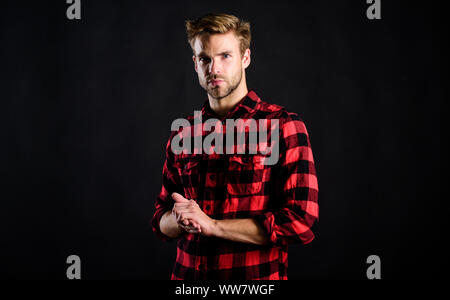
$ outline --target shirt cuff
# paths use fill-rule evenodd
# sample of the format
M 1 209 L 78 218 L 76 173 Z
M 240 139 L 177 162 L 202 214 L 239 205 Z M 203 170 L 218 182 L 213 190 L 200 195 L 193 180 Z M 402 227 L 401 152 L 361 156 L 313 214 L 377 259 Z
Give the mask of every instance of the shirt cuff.
M 270 245 L 271 244 L 276 244 L 278 240 L 276 233 L 274 229 L 275 223 L 275 218 L 273 213 L 271 212 L 266 212 L 266 213 L 259 215 L 255 216 L 254 218 L 259 225 L 261 226 L 269 240 Z

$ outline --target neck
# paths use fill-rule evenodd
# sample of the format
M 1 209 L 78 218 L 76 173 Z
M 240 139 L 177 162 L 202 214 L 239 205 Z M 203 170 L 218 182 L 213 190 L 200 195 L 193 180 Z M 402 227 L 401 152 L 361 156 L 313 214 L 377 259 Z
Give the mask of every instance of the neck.
M 248 94 L 248 89 L 246 83 L 245 76 L 243 76 L 240 84 L 231 94 L 224 98 L 218 99 L 211 97 L 208 93 L 209 104 L 211 108 L 219 118 L 224 117 L 228 112 L 234 108 L 234 106 Z

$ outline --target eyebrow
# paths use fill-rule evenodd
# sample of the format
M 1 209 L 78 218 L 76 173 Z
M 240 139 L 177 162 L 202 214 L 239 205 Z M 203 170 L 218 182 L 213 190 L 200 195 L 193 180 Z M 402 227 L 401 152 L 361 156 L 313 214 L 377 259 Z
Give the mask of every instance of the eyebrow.
M 225 50 L 218 54 L 219 55 L 230 54 L 234 52 L 231 50 Z M 203 52 L 201 52 L 196 56 L 201 57 L 209 57 L 206 53 L 202 51 Z

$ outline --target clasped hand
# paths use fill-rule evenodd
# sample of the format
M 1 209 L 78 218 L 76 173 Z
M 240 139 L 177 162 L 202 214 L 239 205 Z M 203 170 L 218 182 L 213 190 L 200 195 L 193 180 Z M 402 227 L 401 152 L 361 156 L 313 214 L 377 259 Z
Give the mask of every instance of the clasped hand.
M 172 198 L 174 199 L 175 203 L 173 207 L 172 212 L 177 222 L 179 227 L 189 233 L 200 233 L 204 235 L 209 236 L 213 235 L 215 220 L 211 218 L 201 210 L 199 206 L 196 201 L 187 199 L 178 193 L 173 193 Z

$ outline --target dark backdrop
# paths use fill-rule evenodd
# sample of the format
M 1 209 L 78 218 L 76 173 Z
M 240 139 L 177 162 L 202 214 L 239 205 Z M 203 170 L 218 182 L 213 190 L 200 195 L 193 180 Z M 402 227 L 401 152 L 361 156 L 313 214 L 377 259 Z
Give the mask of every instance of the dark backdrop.
M 0 273 L 2 278 L 66 278 L 66 257 L 72 254 L 80 255 L 83 279 L 169 279 L 177 245 L 158 240 L 151 230 L 150 223 L 155 198 L 160 190 L 164 151 L 172 121 L 200 108 L 206 96 L 198 84 L 184 30 L 184 21 L 211 11 L 230 12 L 252 22 L 252 64 L 247 71 L 248 85 L 266 101 L 279 104 L 300 115 L 308 127 L 318 172 L 320 217 L 315 240 L 307 246 L 294 245 L 290 248 L 289 275 L 290 279 L 366 279 L 366 258 L 372 254 L 380 255 L 382 278 L 430 278 L 442 276 L 448 267 L 447 214 L 444 204 L 447 200 L 447 153 L 442 126 L 446 124 L 443 103 L 447 93 L 444 77 L 448 71 L 448 59 L 444 47 L 448 34 L 442 26 L 443 10 L 436 2 L 382 1 L 382 20 L 367 20 L 367 1 L 194 1 L 82 1 L 82 20 L 67 20 L 65 11 L 68 5 L 62 1 L 2 1 L 0 25 L 2 140 L 2 160 Z

